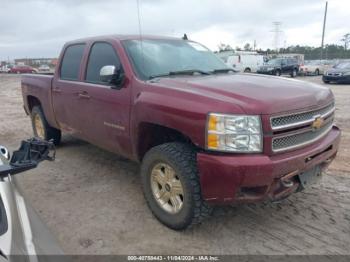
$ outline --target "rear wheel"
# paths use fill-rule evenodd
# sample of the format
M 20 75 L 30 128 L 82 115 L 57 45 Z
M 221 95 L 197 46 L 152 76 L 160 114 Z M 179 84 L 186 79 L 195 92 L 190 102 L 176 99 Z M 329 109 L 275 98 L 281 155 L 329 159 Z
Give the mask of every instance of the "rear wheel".
M 291 77 L 293 78 L 297 76 L 297 70 L 294 68 L 291 73 Z
M 330 82 L 331 81 L 325 80 L 323 80 L 324 83 L 329 84 Z
M 33 130 L 35 136 L 41 139 L 46 140 L 48 141 L 52 139 L 55 145 L 59 144 L 61 140 L 61 131 L 55 128 L 51 127 L 48 123 L 40 106 L 34 106 L 31 113 L 32 126 Z
M 196 162 L 196 152 L 189 144 L 176 143 L 168 143 L 154 147 L 145 156 L 142 163 L 141 172 L 144 194 L 149 207 L 157 219 L 166 226 L 175 230 L 181 230 L 186 228 L 191 225 L 200 223 L 204 218 L 210 215 L 212 208 L 202 199 L 197 167 Z
M 319 69 L 316 69 L 315 71 L 315 75 L 318 76 L 320 73 Z
M 245 68 L 244 72 L 249 73 L 251 72 L 251 69 L 249 68 Z

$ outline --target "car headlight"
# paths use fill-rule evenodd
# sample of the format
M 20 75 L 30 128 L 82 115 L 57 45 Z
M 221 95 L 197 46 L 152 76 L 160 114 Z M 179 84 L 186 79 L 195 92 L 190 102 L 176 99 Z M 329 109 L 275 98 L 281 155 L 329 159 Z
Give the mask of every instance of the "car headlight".
M 206 143 L 207 149 L 211 150 L 227 152 L 261 152 L 263 147 L 262 140 L 262 129 L 260 116 L 231 115 L 210 113 L 207 120 L 207 139 Z

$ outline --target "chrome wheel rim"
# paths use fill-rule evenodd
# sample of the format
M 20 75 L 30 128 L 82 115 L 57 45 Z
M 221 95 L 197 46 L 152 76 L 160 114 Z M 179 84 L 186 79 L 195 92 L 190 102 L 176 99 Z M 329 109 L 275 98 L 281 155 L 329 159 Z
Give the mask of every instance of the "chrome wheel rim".
M 39 115 L 37 113 L 34 117 L 34 124 L 35 128 L 36 136 L 42 139 L 45 139 L 45 132 L 43 123 Z
M 154 198 L 159 206 L 165 211 L 171 214 L 175 214 L 181 211 L 183 207 L 184 201 L 184 192 L 182 184 L 174 169 L 170 165 L 163 163 L 159 163 L 153 167 L 150 178 L 151 186 L 152 191 Z

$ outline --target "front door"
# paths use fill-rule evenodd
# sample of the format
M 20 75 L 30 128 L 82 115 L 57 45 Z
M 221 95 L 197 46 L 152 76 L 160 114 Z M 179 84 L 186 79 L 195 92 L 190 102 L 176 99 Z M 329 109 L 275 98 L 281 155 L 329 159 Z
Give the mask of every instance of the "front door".
M 79 128 L 83 133 L 83 137 L 90 142 L 111 151 L 127 156 L 130 151 L 129 130 L 130 104 L 130 86 L 127 84 L 118 87 L 114 87 L 101 81 L 100 78 L 100 71 L 103 66 L 121 66 L 119 57 L 115 49 L 110 43 L 104 42 L 96 42 L 91 47 L 87 63 L 84 83 L 80 89 L 78 107 L 84 111 L 84 120 L 79 123 Z

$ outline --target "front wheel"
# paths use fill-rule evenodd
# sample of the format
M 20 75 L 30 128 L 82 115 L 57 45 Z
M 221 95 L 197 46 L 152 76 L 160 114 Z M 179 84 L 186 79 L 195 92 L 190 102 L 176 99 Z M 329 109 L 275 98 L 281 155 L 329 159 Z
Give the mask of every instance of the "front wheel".
M 320 73 L 319 69 L 316 69 L 315 71 L 315 75 L 318 76 Z
M 53 140 L 54 144 L 57 145 L 60 143 L 61 139 L 61 131 L 55 128 L 51 127 L 48 123 L 40 106 L 34 106 L 31 112 L 31 118 L 33 131 L 35 136 L 46 141 Z
M 142 163 L 141 171 L 142 183 L 145 197 L 149 207 L 157 219 L 162 223 L 172 229 L 177 230 L 182 230 L 194 224 L 198 224 L 206 217 L 210 215 L 212 208 L 202 199 L 197 167 L 196 160 L 196 152 L 189 144 L 176 143 L 168 143 L 157 146 L 151 149 L 145 156 Z
M 276 70 L 275 73 L 276 76 L 281 76 L 281 71 L 280 70 Z

